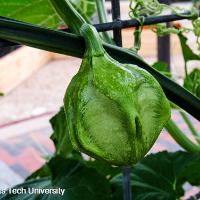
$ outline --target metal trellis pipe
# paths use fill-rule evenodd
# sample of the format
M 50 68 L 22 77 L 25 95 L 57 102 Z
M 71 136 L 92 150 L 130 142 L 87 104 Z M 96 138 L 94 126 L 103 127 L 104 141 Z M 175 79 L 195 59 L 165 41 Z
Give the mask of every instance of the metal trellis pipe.
M 120 21 L 120 1 L 118 0 L 111 0 L 112 12 L 112 18 L 113 22 L 117 22 Z M 120 26 L 119 28 L 115 29 L 113 29 L 113 37 L 115 42 L 117 46 L 122 46 L 122 34 Z
M 118 19 L 117 21 L 99 24 L 94 24 L 98 32 L 102 32 L 106 31 L 126 28 L 135 27 L 141 26 L 141 25 L 138 20 L 134 19 L 130 20 L 122 20 Z M 164 15 L 160 16 L 148 17 L 145 18 L 143 25 L 149 25 L 166 22 L 176 21 L 186 19 L 191 19 L 191 14 L 190 12 L 186 12 L 181 14 L 183 16 L 178 16 L 174 14 Z M 0 39 L 0 47 L 5 47 L 10 46 L 17 45 L 17 44 L 3 40 Z M 5 17 L 1 17 L 0 15 L 0 20 L 2 19 L 6 19 Z M 66 29 L 62 31 L 68 31 Z M 200 15 L 200 10 L 199 12 L 199 17 Z

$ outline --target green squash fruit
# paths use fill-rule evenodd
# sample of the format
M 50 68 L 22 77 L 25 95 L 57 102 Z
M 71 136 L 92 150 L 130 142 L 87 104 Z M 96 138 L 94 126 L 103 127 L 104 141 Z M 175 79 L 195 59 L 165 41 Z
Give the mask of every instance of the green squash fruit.
M 170 106 L 168 101 L 158 82 L 148 72 L 133 65 L 119 63 L 108 55 L 103 48 L 101 40 L 95 28 L 85 23 L 81 28 L 81 33 L 86 42 L 86 51 L 79 71 L 73 79 L 68 87 L 64 100 L 64 104 L 71 141 L 74 147 L 78 150 L 87 154 L 92 157 L 102 159 L 118 166 L 129 166 L 134 164 L 143 157 L 150 149 L 164 126 L 170 118 Z

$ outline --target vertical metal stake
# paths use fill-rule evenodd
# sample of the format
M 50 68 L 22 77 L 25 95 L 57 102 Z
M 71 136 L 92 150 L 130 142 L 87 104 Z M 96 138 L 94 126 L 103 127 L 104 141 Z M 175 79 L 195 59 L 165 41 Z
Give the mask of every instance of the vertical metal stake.
M 131 185 L 131 176 L 130 178 L 131 172 L 131 168 L 129 167 L 124 167 L 123 170 L 123 189 L 124 193 L 123 196 L 124 200 L 132 200 L 132 196 Z
M 111 0 L 112 10 L 112 16 L 113 22 L 120 20 L 120 1 L 118 0 Z M 115 29 L 114 28 L 113 33 L 114 40 L 117 46 L 122 46 L 122 36 L 121 29 Z
M 170 35 L 165 35 L 167 36 L 159 37 L 158 38 L 158 50 L 157 48 L 158 54 L 158 60 L 167 63 L 169 72 L 170 70 L 170 65 L 171 61 L 170 56 Z M 164 3 L 168 5 L 170 4 L 171 0 L 159 0 L 160 3 Z M 170 26 L 170 23 L 167 23 L 168 26 Z
M 130 176 L 131 172 L 131 168 L 129 167 L 125 167 L 122 169 L 123 173 L 123 192 L 124 192 L 123 196 L 124 200 L 132 200 L 131 182 L 131 178 Z M 113 22 L 120 20 L 120 0 L 111 0 L 112 10 L 112 16 Z M 122 34 L 121 29 L 114 29 L 113 32 L 114 42 L 115 40 L 116 45 L 121 47 L 122 45 Z

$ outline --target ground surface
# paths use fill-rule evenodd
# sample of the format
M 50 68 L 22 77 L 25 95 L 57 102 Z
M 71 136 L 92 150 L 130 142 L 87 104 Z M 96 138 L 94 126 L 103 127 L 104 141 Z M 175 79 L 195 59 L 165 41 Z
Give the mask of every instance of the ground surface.
M 6 123 L 25 118 L 48 112 L 56 112 L 63 103 L 62 102 L 66 88 L 72 77 L 77 71 L 80 64 L 80 59 L 68 58 L 65 60 L 56 61 L 48 64 L 35 74 L 29 79 L 19 86 L 5 97 L 0 97 L 0 108 L 1 112 L 0 119 L 0 123 L 1 125 Z

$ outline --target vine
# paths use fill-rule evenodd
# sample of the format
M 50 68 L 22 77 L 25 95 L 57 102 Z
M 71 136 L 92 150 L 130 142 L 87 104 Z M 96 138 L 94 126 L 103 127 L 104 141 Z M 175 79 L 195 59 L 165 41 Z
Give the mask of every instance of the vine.
M 196 41 L 198 45 L 198 49 L 200 50 L 200 19 L 199 18 L 192 21 L 194 33 L 195 34 L 197 38 L 196 37 Z
M 200 19 L 198 19 L 199 13 L 198 9 L 194 6 L 191 7 L 191 9 L 187 10 L 183 8 L 179 7 L 173 7 L 169 5 L 161 3 L 160 4 L 158 0 L 130 0 L 129 9 L 130 9 L 129 14 L 130 19 L 135 19 L 139 21 L 141 25 L 141 28 L 137 29 L 136 30 L 134 35 L 139 36 L 137 35 L 141 35 L 143 23 L 144 21 L 144 17 L 154 16 L 158 16 L 165 11 L 171 12 L 171 13 L 179 16 L 186 17 L 192 20 L 193 29 L 189 29 L 184 27 L 167 27 L 166 23 L 157 24 L 153 26 L 152 30 L 157 33 L 158 36 L 162 36 L 167 35 L 172 33 L 174 34 L 187 33 L 192 30 L 197 38 L 197 43 L 200 50 Z M 138 51 L 140 48 L 140 46 L 134 46 L 135 51 Z M 135 44 L 141 44 L 141 40 L 140 42 L 136 41 Z M 138 40 L 142 38 L 141 37 L 137 37 Z

